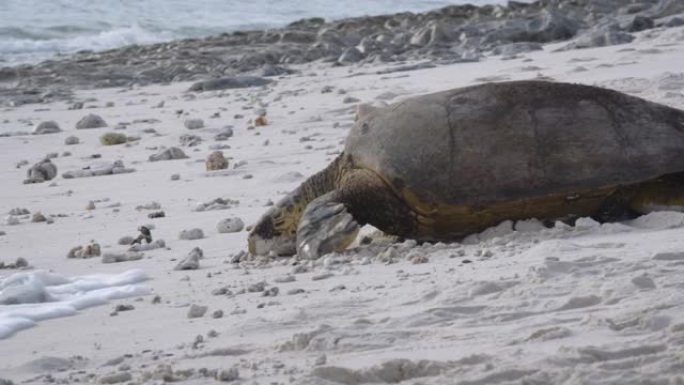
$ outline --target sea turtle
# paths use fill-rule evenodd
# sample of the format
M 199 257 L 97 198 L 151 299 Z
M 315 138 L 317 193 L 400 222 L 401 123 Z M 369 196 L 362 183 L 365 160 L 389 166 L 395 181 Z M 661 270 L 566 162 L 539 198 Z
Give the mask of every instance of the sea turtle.
M 541 81 L 512 81 L 478 85 L 415 97 L 381 108 L 360 106 L 343 151 L 326 169 L 312 176 L 268 211 L 253 228 L 249 236 L 249 249 L 252 254 L 298 255 L 303 258 L 316 258 L 328 252 L 344 250 L 355 237 L 361 224 L 370 224 L 387 233 L 423 241 L 443 241 L 456 240 L 507 220 L 534 218 L 550 220 L 574 216 L 592 216 L 602 221 L 623 219 L 630 215 L 662 209 L 684 210 L 684 111 L 651 102 L 615 91 L 591 86 Z

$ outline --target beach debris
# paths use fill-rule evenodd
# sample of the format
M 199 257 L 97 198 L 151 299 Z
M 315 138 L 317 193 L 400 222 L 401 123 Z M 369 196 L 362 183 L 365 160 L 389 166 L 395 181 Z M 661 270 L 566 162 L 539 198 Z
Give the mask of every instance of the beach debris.
M 242 231 L 244 228 L 244 222 L 238 217 L 232 217 L 230 218 L 225 218 L 218 222 L 217 227 L 217 231 L 220 233 L 233 233 Z

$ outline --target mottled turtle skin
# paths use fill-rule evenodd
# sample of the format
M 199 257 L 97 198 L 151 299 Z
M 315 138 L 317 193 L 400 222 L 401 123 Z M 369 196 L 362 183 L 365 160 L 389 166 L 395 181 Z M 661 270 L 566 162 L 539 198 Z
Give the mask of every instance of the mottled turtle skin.
M 684 206 L 679 173 L 684 172 L 684 111 L 651 102 L 615 91 L 591 86 L 541 81 L 514 81 L 478 85 L 415 97 L 383 108 L 361 107 L 346 142 L 343 154 L 326 169 L 311 178 L 262 218 L 252 233 L 250 241 L 289 231 L 291 237 L 301 235 L 300 217 L 307 206 L 325 201 L 344 205 L 345 212 L 359 224 L 369 223 L 388 233 L 419 240 L 456 240 L 508 219 L 556 219 L 571 216 L 612 216 L 614 208 L 643 212 L 651 206 Z M 287 216 L 289 230 L 270 219 Z M 293 235 L 293 223 L 300 225 Z M 309 227 L 309 236 L 317 229 Z

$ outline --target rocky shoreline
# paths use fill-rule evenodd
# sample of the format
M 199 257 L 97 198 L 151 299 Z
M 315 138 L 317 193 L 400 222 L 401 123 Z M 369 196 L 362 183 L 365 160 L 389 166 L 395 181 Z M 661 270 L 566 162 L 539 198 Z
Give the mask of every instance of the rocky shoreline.
M 69 57 L 13 67 L 0 68 L 0 104 L 15 105 L 43 102 L 67 97 L 71 88 L 121 87 L 215 78 L 245 74 L 261 76 L 279 76 L 294 71 L 287 66 L 319 61 L 333 65 L 400 63 L 418 60 L 427 60 L 440 64 L 476 61 L 483 55 L 496 54 L 512 57 L 520 53 L 540 49 L 543 43 L 572 40 L 563 49 L 585 48 L 628 43 L 634 39 L 632 33 L 652 28 L 684 25 L 684 2 L 677 0 L 540 0 L 532 3 L 509 1 L 507 5 L 456 5 L 421 14 L 406 13 L 369 17 L 363 17 L 327 22 L 320 18 L 303 19 L 283 28 L 260 31 L 241 31 L 200 39 L 190 39 L 143 46 L 130 46 L 102 52 L 83 52 Z

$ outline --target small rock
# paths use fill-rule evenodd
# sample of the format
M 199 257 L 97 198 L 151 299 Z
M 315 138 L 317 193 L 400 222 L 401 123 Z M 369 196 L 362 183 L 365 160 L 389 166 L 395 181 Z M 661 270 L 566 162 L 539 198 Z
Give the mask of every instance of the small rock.
M 219 141 L 224 141 L 233 136 L 233 131 L 231 127 L 224 127 L 221 132 L 215 135 L 214 140 Z
M 200 136 L 196 135 L 189 134 L 185 134 L 180 136 L 179 141 L 182 147 L 192 147 L 197 146 L 202 143 L 202 139 Z
M 126 143 L 129 140 L 125 134 L 110 132 L 104 134 L 100 136 L 99 140 L 102 145 L 106 146 L 122 144 Z
M 105 127 L 108 125 L 100 116 L 93 114 L 89 114 L 78 121 L 76 125 L 76 129 L 91 129 Z
M 208 309 L 208 307 L 206 306 L 202 306 L 194 304 L 192 304 L 187 314 L 188 319 L 200 318 L 204 316 Z
M 202 119 L 186 119 L 184 123 L 185 128 L 190 130 L 199 129 L 204 127 L 204 123 Z
M 95 205 L 94 201 L 89 201 L 89 202 L 86 207 L 85 209 L 91 211 L 89 210 L 94 210 L 96 209 L 96 205 Z
M 228 168 L 228 160 L 224 156 L 222 151 L 213 151 L 208 157 L 205 164 L 206 166 L 206 170 L 209 171 L 222 170 Z
M 277 296 L 279 292 L 279 288 L 277 287 L 272 287 L 263 291 L 262 296 L 267 297 L 273 297 Z
M 56 177 L 57 173 L 57 168 L 50 160 L 46 158 L 37 163 L 27 170 L 27 179 L 22 182 L 25 184 L 41 183 L 52 179 Z
M 260 282 L 258 282 L 249 286 L 248 285 L 247 291 L 250 292 L 262 292 L 265 290 L 266 282 L 262 281 Z
M 225 382 L 231 382 L 237 380 L 239 377 L 239 372 L 237 368 L 230 368 L 232 369 L 225 370 L 221 370 L 221 371 L 217 373 L 216 378 L 218 381 Z
M 132 375 L 128 372 L 119 372 L 121 373 L 116 373 L 104 376 L 99 379 L 100 384 L 114 384 L 131 381 L 132 379 Z
M 39 124 L 34 128 L 33 133 L 34 135 L 51 134 L 61 132 L 61 130 L 58 124 L 54 121 L 44 121 Z
M 343 99 L 343 103 L 348 104 L 352 103 L 356 103 L 360 101 L 360 99 L 351 96 L 347 96 Z
M 47 220 L 47 218 L 40 212 L 35 212 L 32 216 L 32 217 L 31 221 L 35 223 L 40 222 L 46 222 Z
M 8 214 L 14 216 L 29 215 L 30 213 L 31 212 L 27 209 L 23 208 L 14 208 L 9 211 Z
M 185 159 L 189 157 L 179 148 L 175 147 L 170 147 L 159 152 L 155 154 L 149 156 L 148 160 L 152 162 L 157 161 L 162 161 L 180 159 Z
M 199 261 L 203 256 L 203 250 L 198 247 L 194 247 L 189 253 L 183 260 L 178 263 L 174 270 L 195 270 L 199 269 Z
M 217 319 L 219 319 L 223 317 L 224 316 L 224 312 L 221 310 L 217 310 L 212 313 L 212 318 Z
M 256 127 L 265 126 L 268 124 L 267 120 L 265 116 L 258 116 L 254 121 L 254 126 Z
M 244 224 L 241 219 L 237 217 L 227 218 L 222 220 L 218 222 L 217 227 L 217 231 L 220 233 L 233 233 L 242 231 L 244 228 Z
M 116 306 L 115 309 L 116 312 L 131 311 L 135 309 L 133 305 L 127 304 L 120 304 Z
M 67 258 L 88 258 L 102 255 L 101 254 L 101 249 L 99 244 L 95 242 L 91 242 L 91 243 L 85 246 L 77 246 L 71 249 L 67 254 Z
M 25 268 L 29 266 L 29 264 L 27 260 L 22 257 L 18 257 L 14 264 L 15 268 Z
M 172 174 L 170 178 L 171 181 L 176 181 L 180 180 L 180 175 L 178 174 Z
M 193 240 L 200 239 L 204 238 L 204 234 L 202 230 L 198 228 L 192 228 L 194 229 L 189 229 L 181 231 L 179 235 L 179 239 L 182 240 Z
M 419 264 L 428 263 L 429 261 L 428 257 L 427 257 L 423 255 L 413 255 L 408 259 L 414 264 Z
M 64 143 L 66 145 L 75 145 L 80 143 L 80 141 L 78 137 L 74 136 L 67 136 L 69 137 L 65 138 Z
M 321 280 L 323 280 L 334 276 L 335 275 L 331 273 L 323 273 L 321 274 L 315 275 L 310 278 L 314 281 Z
M 144 254 L 140 252 L 136 251 L 128 251 L 123 253 L 104 253 L 102 257 L 102 263 L 106 264 L 133 261 L 140 260 L 143 258 Z

